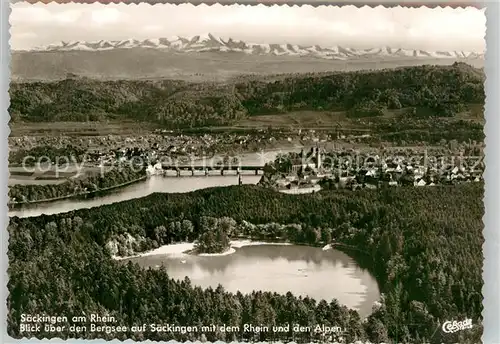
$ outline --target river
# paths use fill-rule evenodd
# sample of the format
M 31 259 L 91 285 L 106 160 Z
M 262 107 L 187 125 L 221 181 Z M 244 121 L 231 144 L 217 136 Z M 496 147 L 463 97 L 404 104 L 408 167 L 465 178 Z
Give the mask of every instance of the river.
M 95 207 L 147 196 L 153 193 L 184 193 L 206 188 L 223 186 L 238 185 L 238 177 L 235 171 L 226 171 L 224 176 L 221 176 L 219 171 L 212 171 L 210 176 L 206 176 L 201 172 L 196 172 L 200 175 L 191 176 L 189 171 L 185 171 L 183 176 L 179 177 L 171 176 L 153 176 L 144 181 L 136 183 L 130 185 L 116 190 L 99 197 L 84 199 L 68 199 L 44 203 L 29 204 L 22 207 L 9 210 L 9 216 L 28 217 L 39 216 L 43 214 L 47 215 L 67 212 L 80 209 Z M 300 152 L 301 146 L 294 149 L 280 150 L 270 150 L 263 152 L 241 154 L 239 158 L 242 164 L 250 165 L 263 166 L 266 162 L 274 160 L 279 153 L 286 153 L 291 151 Z M 261 175 L 256 175 L 251 171 L 242 171 L 242 184 L 255 184 L 259 182 Z M 299 193 L 299 190 L 290 190 L 289 193 Z
M 183 193 L 211 187 L 237 185 L 239 178 L 235 175 L 222 176 L 217 176 L 173 177 L 153 176 L 147 179 L 116 190 L 99 197 L 86 199 L 69 199 L 58 201 L 25 205 L 21 208 L 17 208 L 9 211 L 9 216 L 28 217 L 38 216 L 44 214 L 54 214 L 67 212 L 79 209 L 96 207 L 100 206 L 147 196 L 153 193 Z M 242 175 L 242 182 L 245 184 L 255 184 L 260 180 L 261 176 L 249 175 Z
M 257 290 L 274 292 L 285 294 L 290 291 L 297 296 L 310 296 L 318 301 L 323 299 L 329 302 L 336 298 L 339 303 L 358 311 L 363 318 L 371 313 L 373 303 L 379 300 L 379 289 L 376 281 L 367 270 L 360 268 L 352 258 L 342 252 L 333 249 L 323 250 L 321 248 L 295 245 L 263 244 L 237 247 L 232 254 L 217 256 L 200 256 L 174 253 L 152 254 L 121 260 L 123 262 L 130 260 L 145 268 L 150 267 L 157 268 L 164 264 L 171 278 L 183 280 L 187 275 L 193 285 L 205 288 L 209 287 L 216 288 L 220 283 L 226 291 L 235 292 L 250 293 Z

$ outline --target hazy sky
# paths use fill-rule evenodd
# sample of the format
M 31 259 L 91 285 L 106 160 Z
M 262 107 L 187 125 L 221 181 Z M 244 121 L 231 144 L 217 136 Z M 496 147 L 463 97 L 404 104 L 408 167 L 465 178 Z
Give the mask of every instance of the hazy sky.
M 118 4 L 102 5 L 98 3 L 90 4 L 49 4 L 20 2 L 11 5 L 11 49 L 28 49 L 62 41 L 86 40 L 85 41 L 158 38 L 176 35 L 191 36 L 209 32 L 219 37 L 239 39 L 254 43 L 268 43 L 319 44 L 325 46 L 341 45 L 356 48 L 367 48 L 385 46 L 413 49 L 482 51 L 486 48 L 484 40 L 486 24 L 485 11 L 474 8 L 400 8 L 369 7 L 359 8 L 352 6 L 341 7 L 325 6 L 316 7 L 308 6 L 253 6 L 237 5 L 225 6 L 219 5 L 205 6 L 159 4 L 152 6 L 148 4 L 132 5 Z

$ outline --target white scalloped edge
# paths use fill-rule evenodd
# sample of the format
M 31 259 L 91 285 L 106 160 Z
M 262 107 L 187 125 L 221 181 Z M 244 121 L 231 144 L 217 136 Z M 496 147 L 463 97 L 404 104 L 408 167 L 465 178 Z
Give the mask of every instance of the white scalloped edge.
M 152 0 L 142 1 L 138 0 L 122 1 L 109 0 L 103 3 L 97 0 L 65 1 L 67 0 L 58 1 L 54 0 L 46 1 L 41 0 L 33 1 L 27 0 L 32 4 L 46 4 L 55 2 L 62 4 L 88 4 L 99 3 L 103 5 L 124 4 L 130 5 L 147 4 L 151 5 L 172 4 L 178 5 L 189 4 L 196 6 L 203 5 L 207 6 L 220 5 L 227 6 L 236 4 L 250 6 L 269 6 L 292 7 L 306 5 L 315 7 L 330 6 L 342 7 L 347 6 L 354 6 L 358 8 L 370 7 L 375 8 L 380 6 L 387 7 L 403 7 L 416 8 L 425 7 L 435 9 L 458 8 L 487 8 L 485 3 L 465 1 L 454 1 L 454 6 L 450 6 L 447 1 L 442 2 L 430 0 L 418 3 L 400 3 L 396 1 L 373 2 L 353 1 L 311 1 L 303 0 L 263 1 L 256 0 L 234 1 L 229 0 L 223 1 L 214 1 Z M 4 332 L 2 338 L 2 343 L 8 344 L 13 343 L 35 343 L 44 342 L 56 343 L 60 342 L 81 343 L 86 343 L 90 341 L 133 344 L 138 342 L 131 339 L 123 340 L 115 339 L 111 340 L 99 339 L 88 340 L 78 339 L 72 339 L 64 340 L 59 338 L 43 339 L 30 338 L 14 339 Z M 4 293 L 4 301 L 8 296 L 8 276 L 7 272 L 8 264 L 7 252 L 8 244 L 8 232 L 6 228 L 8 224 L 8 186 L 6 182 L 2 187 L 5 187 L 4 198 L 4 207 L 6 216 L 5 229 L 1 237 L 5 268 Z M 0 95 L 0 103 L 5 105 L 5 116 L 2 124 L 7 126 L 6 134 L 3 138 L 6 147 L 0 151 L 1 163 L 5 168 L 8 164 L 8 137 L 10 133 L 8 108 L 10 103 L 10 99 L 8 93 Z M 485 75 L 485 91 L 486 95 L 484 108 L 485 120 L 483 131 L 485 135 L 485 144 L 488 140 L 487 128 L 492 119 L 488 120 L 487 112 L 495 114 L 488 104 L 489 100 L 488 93 L 493 94 L 491 89 L 498 85 L 498 80 L 490 81 L 486 72 Z M 189 341 L 181 342 L 173 340 L 167 341 L 157 341 L 145 340 L 140 343 L 193 344 L 229 344 L 250 343 L 233 341 L 229 342 L 217 341 L 213 342 Z M 495 60 L 486 46 L 485 57 L 485 70 L 495 68 Z M 3 15 L 6 7 L 10 18 L 10 3 L 24 2 L 22 0 L 1 0 L 0 8 Z M 486 228 L 486 178 L 488 170 L 488 164 L 486 164 L 485 173 L 485 194 L 483 201 L 485 208 L 483 219 L 484 228 Z M 10 71 L 10 48 L 7 52 L 9 58 L 6 62 L 2 57 L 6 54 L 3 50 L 3 42 L 1 42 L 0 51 L 3 65 L 7 64 L 8 70 Z M 484 295 L 486 290 L 484 262 L 483 265 L 483 286 L 482 290 L 483 302 L 483 314 L 487 304 Z M 488 245 L 485 236 L 483 246 L 483 254 L 487 245 L 496 247 L 497 255 L 500 248 L 500 242 L 494 242 Z M 6 30 L 8 46 L 10 47 L 11 29 L 10 23 L 7 19 L 8 30 Z M 1 75 L 9 87 L 11 82 L 10 73 Z M 486 23 L 485 41 L 487 42 L 487 37 L 492 35 Z M 4 303 L 3 313 L 6 320 L 8 311 L 6 303 Z M 295 342 L 287 342 L 277 341 L 272 344 L 298 344 Z M 378 344 L 376 343 L 358 341 L 350 344 Z M 10 174 L 7 167 L 2 173 L 8 178 Z M 266 344 L 271 342 L 251 342 L 255 344 Z M 500 319 L 496 319 L 499 326 L 500 328 Z M 482 341 L 485 342 L 484 333 L 484 328 Z M 489 160 L 486 154 L 485 161 Z M 497 274 L 500 269 L 497 265 Z M 488 258 L 485 254 L 484 261 Z M 488 151 L 488 144 L 485 149 Z M 486 16 L 488 20 L 488 10 Z M 1 19 L 0 23 L 4 25 Z M 491 212 L 493 208 L 489 207 Z
M 484 3 L 477 1 L 467 1 L 465 0 L 453 1 L 453 5 L 449 5 L 449 1 L 442 1 L 428 0 L 417 2 L 408 2 L 392 0 L 384 1 L 379 1 L 375 0 L 371 1 L 343 0 L 345 1 L 311 0 L 283 0 L 279 1 L 253 0 L 239 0 L 235 1 L 229 0 L 186 0 L 127 0 L 123 1 L 111 0 L 79 0 L 75 1 L 59 0 L 26 0 L 32 4 L 46 4 L 50 3 L 71 4 L 81 3 L 82 4 L 92 4 L 97 2 L 104 5 L 121 4 L 148 4 L 152 5 L 163 4 L 190 4 L 195 6 L 204 5 L 210 6 L 215 5 L 236 5 L 234 4 L 254 6 L 260 5 L 269 6 L 286 6 L 290 7 L 306 5 L 315 7 L 326 6 L 354 6 L 358 8 L 368 7 L 375 8 L 380 6 L 385 7 L 401 7 L 418 8 L 422 7 L 443 9 L 448 8 L 466 8 L 470 7 L 479 8 L 485 8 Z M 10 0 L 11 3 L 23 2 L 23 0 Z

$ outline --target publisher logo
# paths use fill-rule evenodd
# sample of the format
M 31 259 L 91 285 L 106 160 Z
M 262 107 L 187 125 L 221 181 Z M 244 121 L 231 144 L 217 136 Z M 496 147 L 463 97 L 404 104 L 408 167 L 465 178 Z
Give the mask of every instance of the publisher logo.
M 472 319 L 466 319 L 462 321 L 447 321 L 443 323 L 442 328 L 443 332 L 446 333 L 454 333 L 467 329 L 471 329 L 472 327 Z

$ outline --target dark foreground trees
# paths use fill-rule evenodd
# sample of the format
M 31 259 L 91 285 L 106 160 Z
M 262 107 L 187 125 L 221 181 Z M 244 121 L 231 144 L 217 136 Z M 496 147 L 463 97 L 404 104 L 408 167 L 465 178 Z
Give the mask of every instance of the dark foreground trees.
M 394 342 L 449 342 L 472 343 L 480 342 L 482 299 L 482 246 L 483 186 L 480 182 L 448 187 L 375 190 L 364 190 L 357 192 L 320 192 L 313 195 L 286 195 L 251 186 L 208 189 L 188 194 L 154 194 L 146 198 L 63 214 L 21 219 L 12 217 L 9 226 L 8 334 L 20 339 L 19 327 L 21 314 L 45 313 L 52 315 L 110 314 L 116 317 L 117 323 L 130 326 L 154 323 L 185 325 L 222 324 L 240 326 L 245 323 L 269 325 L 287 323 L 313 326 L 323 324 L 345 328 L 347 341 L 370 339 L 377 343 L 388 338 Z M 125 264 L 112 260 L 106 246 L 109 239 L 116 235 L 141 231 L 149 238 L 159 234 L 158 226 L 164 226 L 163 237 L 167 241 L 193 240 L 203 233 L 203 216 L 218 218 L 230 215 L 236 222 L 298 224 L 294 229 L 298 240 L 308 238 L 302 232 L 328 228 L 339 249 L 343 248 L 375 275 L 384 294 L 381 304 L 365 323 L 356 312 L 345 308 L 330 299 L 325 301 L 261 292 L 244 295 L 227 293 L 221 288 L 204 290 L 192 286 L 188 280 L 175 281 L 168 278 L 168 270 L 144 270 L 131 263 Z M 140 333 L 110 334 L 90 332 L 65 335 L 89 338 L 175 339 L 180 341 L 201 338 L 201 334 L 157 333 L 147 332 Z M 443 321 L 471 318 L 475 328 L 450 335 L 440 331 Z M 261 333 L 254 340 L 274 339 L 304 341 L 321 338 L 310 333 L 292 334 Z M 250 339 L 250 333 L 215 333 L 203 333 L 208 340 Z M 190 231 L 175 232 L 177 227 L 168 224 L 190 220 L 193 225 Z

